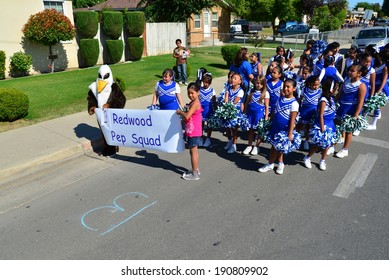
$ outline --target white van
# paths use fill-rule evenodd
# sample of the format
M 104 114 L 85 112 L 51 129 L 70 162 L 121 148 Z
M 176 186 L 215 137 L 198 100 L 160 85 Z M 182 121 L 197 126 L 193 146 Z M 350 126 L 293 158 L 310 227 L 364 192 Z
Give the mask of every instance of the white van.
M 378 51 L 382 48 L 388 43 L 389 43 L 389 27 L 387 26 L 374 26 L 376 27 L 371 27 L 362 29 L 359 31 L 355 37 L 352 37 L 353 41 L 353 45 L 357 46 L 359 49 L 364 50 L 367 46 L 371 45 L 373 47 Z

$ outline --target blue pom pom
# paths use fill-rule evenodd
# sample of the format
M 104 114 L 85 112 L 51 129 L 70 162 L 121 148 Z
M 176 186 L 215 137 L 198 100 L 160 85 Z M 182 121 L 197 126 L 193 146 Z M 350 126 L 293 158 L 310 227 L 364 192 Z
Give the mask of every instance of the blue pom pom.
M 293 134 L 293 139 L 291 142 L 288 137 L 288 133 L 286 131 L 282 131 L 274 135 L 273 139 L 269 139 L 274 148 L 278 151 L 284 153 L 282 154 L 286 154 L 293 151 L 298 149 L 300 147 L 301 143 L 301 135 L 295 131 L 293 131 L 292 136 Z
M 336 144 L 337 138 L 338 136 L 336 131 L 334 131 L 326 126 L 324 128 L 324 132 L 321 132 L 321 128 L 317 126 L 315 126 L 311 128 L 309 133 L 310 141 L 313 145 L 323 148 L 326 148 L 332 146 L 335 142 Z

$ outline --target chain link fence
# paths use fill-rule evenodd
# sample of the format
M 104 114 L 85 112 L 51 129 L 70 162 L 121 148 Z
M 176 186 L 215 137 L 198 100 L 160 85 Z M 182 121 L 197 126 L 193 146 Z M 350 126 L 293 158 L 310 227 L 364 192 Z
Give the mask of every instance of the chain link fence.
M 355 36 L 362 27 L 357 27 L 355 28 L 350 28 L 326 32 L 312 33 L 282 36 L 265 35 L 260 32 L 255 34 L 244 34 L 222 33 L 214 32 L 210 33 L 194 32 L 187 33 L 187 40 L 189 48 L 208 47 L 215 48 L 228 44 L 238 44 L 245 47 L 265 48 L 269 47 L 274 49 L 274 45 L 281 45 L 299 52 L 304 50 L 307 41 L 311 39 L 317 40 L 318 39 L 323 40 L 329 43 L 336 41 L 341 45 L 341 48 L 347 48 L 351 46 L 352 42 L 352 37 Z

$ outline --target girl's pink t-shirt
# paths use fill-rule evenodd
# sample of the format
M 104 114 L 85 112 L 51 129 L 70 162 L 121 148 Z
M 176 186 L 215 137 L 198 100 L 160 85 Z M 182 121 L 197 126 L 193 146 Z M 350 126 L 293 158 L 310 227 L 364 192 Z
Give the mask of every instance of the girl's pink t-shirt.
M 191 137 L 197 137 L 202 136 L 202 112 L 203 110 L 200 104 L 200 108 L 194 112 L 190 118 L 190 119 L 185 121 L 185 132 L 186 136 Z

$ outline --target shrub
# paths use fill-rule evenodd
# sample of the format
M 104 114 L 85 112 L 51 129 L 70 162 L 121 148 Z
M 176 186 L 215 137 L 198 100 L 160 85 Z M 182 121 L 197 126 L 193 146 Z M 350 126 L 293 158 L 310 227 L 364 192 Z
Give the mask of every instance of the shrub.
M 29 107 L 29 100 L 27 95 L 21 91 L 11 88 L 4 88 L 0 90 L 0 121 L 4 122 L 5 121 L 11 122 L 24 117 L 27 116 Z
M 144 46 L 143 39 L 138 37 L 132 37 L 128 38 L 128 43 L 130 55 L 130 60 L 140 60 L 142 56 Z
M 32 63 L 32 56 L 31 56 L 20 51 L 13 54 L 10 59 L 10 74 L 12 77 L 27 76 L 31 67 Z
M 120 37 L 122 33 L 123 23 L 123 15 L 121 12 L 113 11 L 103 11 L 102 14 L 102 28 L 105 34 L 110 38 L 114 40 L 116 40 Z
M 226 61 L 228 67 L 229 66 L 231 65 L 236 54 L 240 49 L 240 46 L 236 45 L 229 45 L 225 46 L 222 46 L 221 51 L 222 56 L 225 61 Z
M 82 58 L 83 63 L 82 67 L 90 67 L 96 65 L 99 55 L 99 43 L 98 39 L 81 39 L 80 42 L 80 50 L 79 48 L 81 58 Z
M 114 64 L 120 61 L 121 57 L 122 58 L 124 46 L 123 45 L 123 41 L 121 40 L 107 40 L 106 43 L 106 45 L 109 57 L 110 63 Z
M 5 79 L 5 73 L 6 69 L 5 68 L 5 63 L 6 57 L 5 52 L 0 50 L 0 79 Z
M 124 92 L 127 88 L 127 86 L 124 79 L 122 77 L 118 76 L 116 76 L 115 78 L 114 76 L 114 81 L 117 85 L 118 83 L 119 88 Z
M 98 13 L 96 12 L 84 11 L 80 11 L 75 13 L 75 20 L 76 28 L 78 33 L 81 38 L 86 38 L 91 39 L 95 37 L 98 31 Z
M 45 9 L 45 10 L 36 14 L 30 16 L 27 22 L 23 27 L 22 31 L 24 34 L 24 36 L 32 41 L 48 46 L 54 45 L 62 41 L 67 41 L 73 39 L 76 35 L 74 26 L 71 23 L 69 19 L 62 13 L 53 9 Z
M 145 23 L 145 17 L 144 12 L 136 11 L 132 12 L 126 12 L 124 15 L 124 19 L 126 30 L 130 38 L 131 37 L 138 37 L 142 35 L 144 31 Z

